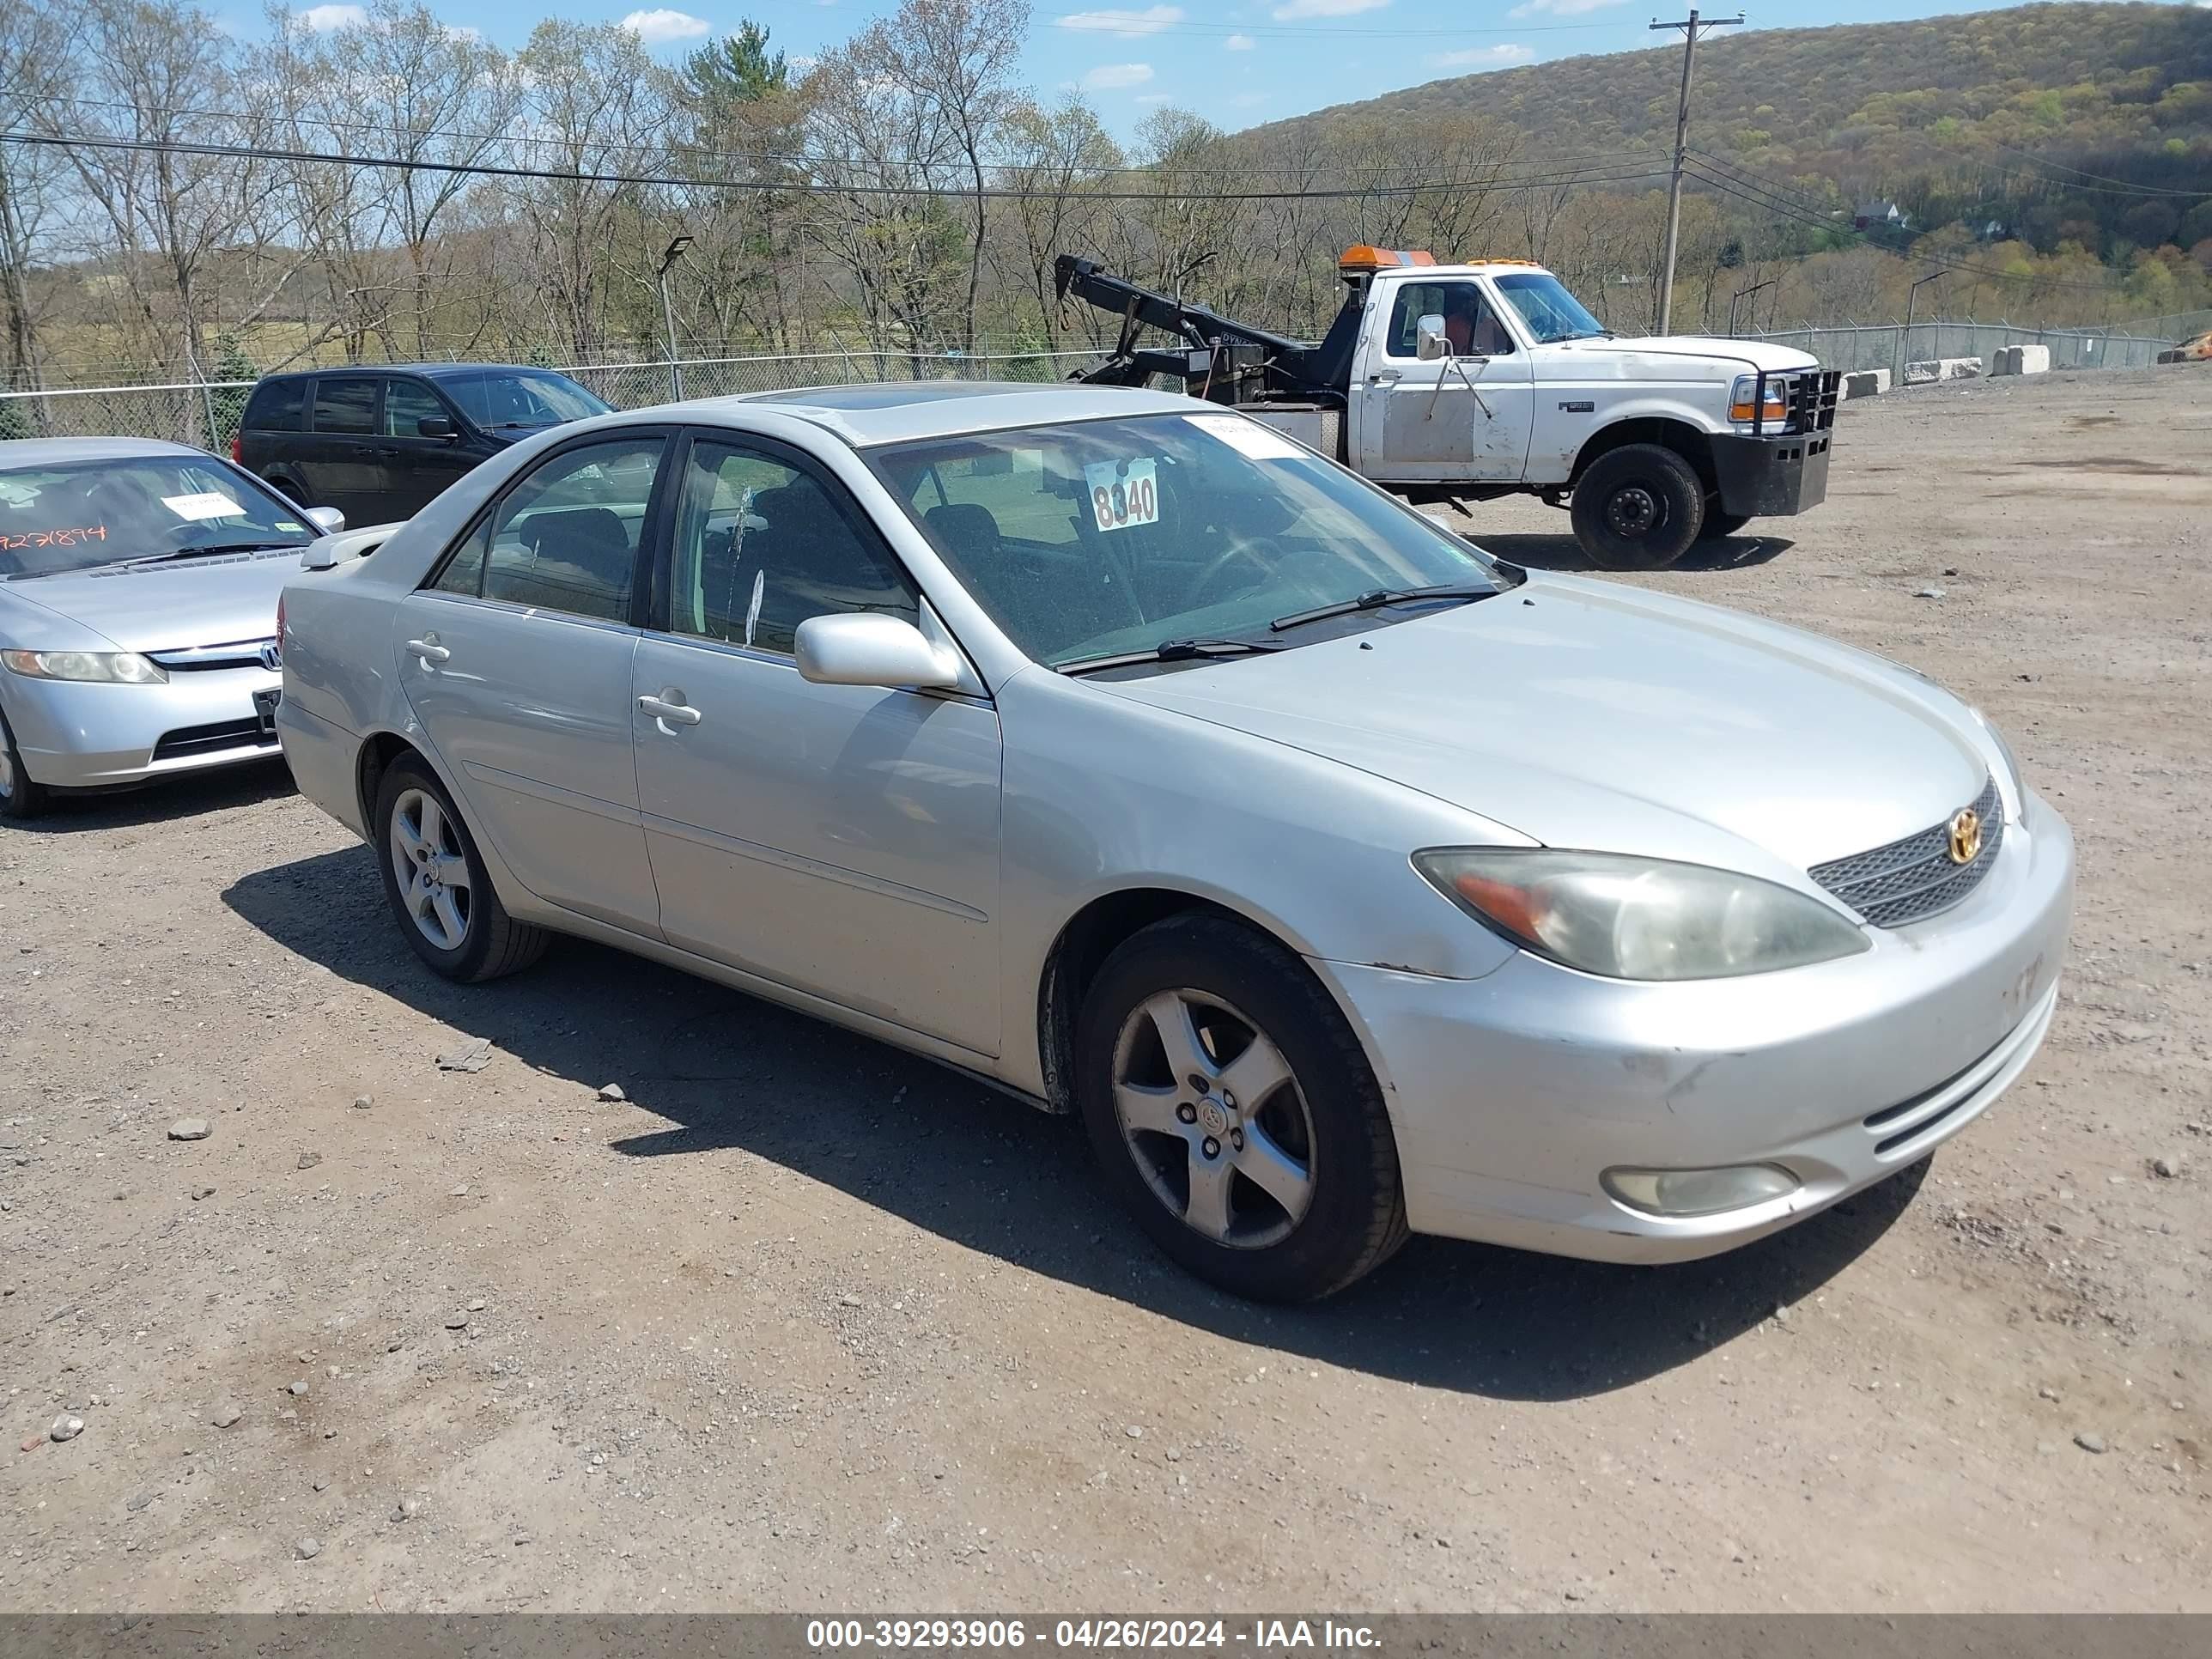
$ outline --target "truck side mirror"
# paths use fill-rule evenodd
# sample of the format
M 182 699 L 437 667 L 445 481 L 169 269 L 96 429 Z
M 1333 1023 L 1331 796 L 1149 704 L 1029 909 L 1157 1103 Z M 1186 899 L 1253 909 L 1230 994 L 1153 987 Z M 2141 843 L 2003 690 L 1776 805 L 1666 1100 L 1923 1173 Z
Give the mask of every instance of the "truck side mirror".
M 1446 333 L 1444 319 L 1441 314 L 1431 313 L 1420 316 L 1416 324 L 1418 360 L 1425 362 L 1450 359 L 1454 354 Z

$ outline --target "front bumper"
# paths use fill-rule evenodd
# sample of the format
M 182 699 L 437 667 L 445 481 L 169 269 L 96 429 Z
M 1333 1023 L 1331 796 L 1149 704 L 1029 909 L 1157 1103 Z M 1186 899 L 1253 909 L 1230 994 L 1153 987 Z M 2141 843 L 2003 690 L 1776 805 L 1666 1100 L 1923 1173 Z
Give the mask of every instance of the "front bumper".
M 49 787 L 96 789 L 132 785 L 173 775 L 273 757 L 281 751 L 254 706 L 254 693 L 279 688 L 281 675 L 258 665 L 172 672 L 166 684 L 135 684 L 48 681 L 7 673 L 0 695 L 29 777 Z
M 2071 907 L 2074 844 L 2064 821 L 2033 795 L 2022 822 L 2008 825 L 2001 862 L 1967 900 L 1921 924 L 1875 934 L 1871 951 L 1836 962 L 1744 979 L 1638 985 L 1576 973 L 1523 953 L 1478 981 L 1438 979 L 1368 965 L 1316 962 L 1359 1029 L 1389 1101 L 1412 1227 L 1418 1231 L 1595 1260 L 1657 1263 L 1714 1255 L 1802 1219 L 1911 1164 L 1973 1121 L 2027 1066 L 2051 1022 Z M 1608 1168 L 1698 1169 L 1748 1164 L 1778 1164 L 1801 1182 L 1790 1195 L 1712 1216 L 1664 1218 L 1628 1207 L 1604 1192 L 1599 1176 Z
M 1795 515 L 1820 504 L 1825 500 L 1832 432 L 1825 430 L 1802 435 L 1782 437 L 1717 434 L 1710 439 L 1722 509 L 1728 514 L 1759 518 Z

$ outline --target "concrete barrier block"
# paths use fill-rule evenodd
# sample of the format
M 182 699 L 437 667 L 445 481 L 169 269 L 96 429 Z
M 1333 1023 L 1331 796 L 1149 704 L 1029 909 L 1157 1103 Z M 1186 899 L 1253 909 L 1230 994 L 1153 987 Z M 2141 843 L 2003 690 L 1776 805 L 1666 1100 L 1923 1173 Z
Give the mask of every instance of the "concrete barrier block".
M 1845 401 L 1882 394 L 1889 389 L 1891 374 L 1887 368 L 1847 372 L 1842 379 L 1842 395 Z
M 2027 344 L 2009 349 L 2016 360 L 2014 373 L 2027 374 L 2049 373 L 2051 368 L 2050 347 L 2041 344 Z
M 1984 360 L 1978 356 L 1929 360 L 1906 364 L 1905 381 L 1906 385 L 1920 384 L 1940 380 L 1979 378 L 1984 373 Z
M 1997 348 L 1990 358 L 1990 373 L 1992 377 L 2014 375 L 2020 373 L 2020 348 L 2014 345 Z

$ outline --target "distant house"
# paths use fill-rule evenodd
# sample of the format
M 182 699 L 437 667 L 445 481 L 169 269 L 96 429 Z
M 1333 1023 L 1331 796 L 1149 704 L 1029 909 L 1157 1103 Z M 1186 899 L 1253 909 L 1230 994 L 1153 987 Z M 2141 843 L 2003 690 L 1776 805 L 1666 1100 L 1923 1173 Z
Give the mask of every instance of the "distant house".
M 1990 242 L 2004 240 L 2009 234 L 2007 226 L 2001 221 L 1992 219 L 1986 222 L 1978 233 L 1980 240 Z
M 1859 205 L 1855 210 L 1853 217 L 1854 228 L 1863 231 L 1875 228 L 1902 230 L 1910 229 L 1911 217 L 1894 201 L 1884 200 Z

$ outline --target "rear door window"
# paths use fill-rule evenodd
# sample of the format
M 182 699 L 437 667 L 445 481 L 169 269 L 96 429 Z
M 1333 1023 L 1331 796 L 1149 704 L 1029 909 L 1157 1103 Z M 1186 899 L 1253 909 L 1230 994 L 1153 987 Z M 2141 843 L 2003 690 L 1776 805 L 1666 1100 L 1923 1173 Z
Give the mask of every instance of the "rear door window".
M 451 420 L 447 410 L 434 392 L 419 382 L 397 379 L 386 382 L 383 409 L 383 429 L 387 437 L 420 438 L 419 422 L 423 420 Z
M 374 435 L 376 431 L 380 379 L 374 376 L 322 376 L 318 380 L 313 408 L 314 430 L 320 434 Z
M 270 431 L 296 432 L 304 429 L 307 382 L 300 379 L 264 381 L 252 392 L 242 423 L 246 429 Z

